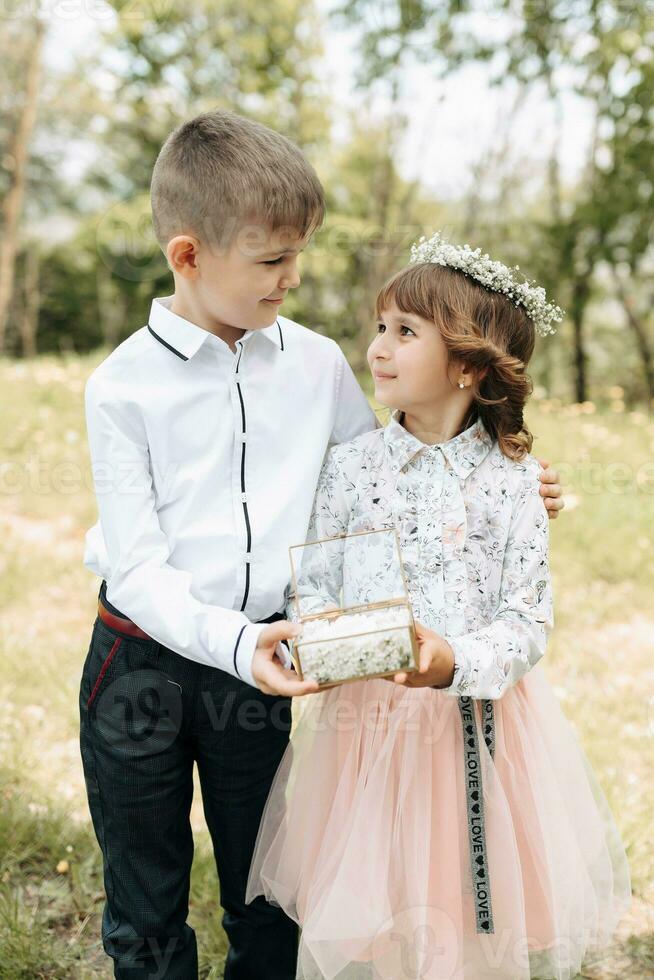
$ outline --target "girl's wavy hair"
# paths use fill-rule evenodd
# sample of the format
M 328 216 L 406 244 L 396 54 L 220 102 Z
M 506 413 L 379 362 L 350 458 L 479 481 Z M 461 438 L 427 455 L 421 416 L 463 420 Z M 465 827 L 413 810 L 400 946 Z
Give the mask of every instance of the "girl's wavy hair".
M 496 439 L 502 454 L 519 461 L 532 449 L 533 437 L 525 423 L 523 415 L 525 404 L 533 389 L 531 378 L 524 372 L 535 347 L 535 328 L 530 318 L 506 296 L 486 289 L 459 270 L 428 262 L 411 265 L 397 273 L 383 287 L 376 298 L 375 309 L 378 317 L 394 302 L 400 311 L 417 315 L 435 322 L 448 351 L 448 361 L 465 364 L 472 369 L 473 416 L 480 417 L 492 438 Z

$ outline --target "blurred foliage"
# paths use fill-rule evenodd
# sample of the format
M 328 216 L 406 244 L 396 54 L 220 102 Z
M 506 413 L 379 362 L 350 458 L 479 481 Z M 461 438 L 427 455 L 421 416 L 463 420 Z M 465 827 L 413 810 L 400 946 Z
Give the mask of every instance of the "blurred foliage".
M 539 232 L 522 264 L 555 292 L 568 313 L 573 330 L 568 334 L 575 401 L 584 402 L 589 396 L 589 370 L 597 344 L 588 340 L 588 312 L 603 276 L 611 278 L 639 360 L 641 397 L 650 405 L 654 399 L 654 327 L 647 287 L 651 276 L 654 211 L 654 8 L 639 0 L 555 0 L 392 0 L 353 0 L 337 8 L 336 16 L 361 31 L 362 56 L 358 84 L 386 83 L 393 90 L 401 81 L 402 71 L 414 61 L 429 62 L 442 77 L 473 61 L 488 64 L 491 86 L 515 81 L 523 92 L 535 85 L 545 86 L 551 102 L 556 103 L 573 75 L 573 90 L 586 100 L 595 128 L 584 177 L 571 195 L 563 193 L 556 151 L 549 160 L 547 209 L 532 231 Z M 515 225 L 504 228 L 506 252 L 521 234 Z M 478 220 L 471 220 L 465 230 L 476 239 L 487 231 Z M 502 217 L 501 205 L 490 216 L 492 224 Z M 504 204 L 500 187 L 496 203 Z
M 278 0 L 270 5 L 251 0 L 224 0 L 218 4 L 209 0 L 144 5 L 135 19 L 133 2 L 113 2 L 118 15 L 116 24 L 105 40 L 105 63 L 113 76 L 112 97 L 121 110 L 108 116 L 104 142 L 108 151 L 89 175 L 114 195 L 127 196 L 149 188 L 151 173 L 157 153 L 169 132 L 185 118 L 212 108 L 227 108 L 257 118 L 308 148 L 322 144 L 327 122 L 312 67 L 321 50 L 317 22 L 311 6 L 298 0 Z
M 149 180 L 158 149 L 171 129 L 189 115 L 217 106 L 234 109 L 284 132 L 305 150 L 326 186 L 328 218 L 303 257 L 303 286 L 289 297 L 283 313 L 338 339 L 358 369 L 371 335 L 374 295 L 384 280 L 407 260 L 409 242 L 436 227 L 491 252 L 541 282 L 569 315 L 555 337 L 539 345 L 530 370 L 542 393 L 580 403 L 590 398 L 607 401 L 610 385 L 621 384 L 628 405 L 650 405 L 654 396 L 653 329 L 651 294 L 654 163 L 654 16 L 651 5 L 629 0 L 580 0 L 545 3 L 523 0 L 355 0 L 333 11 L 336 24 L 346 24 L 358 39 L 358 80 L 363 92 L 383 94 L 386 114 L 369 112 L 365 97 L 354 111 L 337 105 L 322 76 L 322 38 L 327 25 L 313 4 L 284 0 L 262 6 L 254 1 L 144 4 L 112 3 L 113 12 L 77 59 L 50 65 L 44 75 L 31 156 L 5 353 L 15 357 L 27 353 L 25 322 L 32 316 L 39 352 L 84 351 L 114 346 L 145 322 L 152 296 L 171 293 L 174 285 L 152 234 L 148 201 Z M 492 146 L 482 147 L 471 190 L 458 200 L 441 201 L 401 176 L 396 165 L 408 120 L 402 96 L 404 73 L 416 62 L 428 63 L 435 77 L 453 75 L 468 63 L 486 63 L 490 85 L 514 84 Z M 583 173 L 574 187 L 561 180 L 557 145 L 539 175 L 533 173 L 533 161 L 515 158 L 514 138 L 525 93 L 540 85 L 560 112 L 563 91 L 571 86 L 586 103 L 594 132 Z M 23 51 L 18 16 L 0 41 L 4 87 L 0 99 L 0 154 L 6 155 L 10 133 L 20 112 Z M 349 136 L 332 140 L 334 122 Z M 10 160 L 2 179 L 5 190 L 11 182 Z

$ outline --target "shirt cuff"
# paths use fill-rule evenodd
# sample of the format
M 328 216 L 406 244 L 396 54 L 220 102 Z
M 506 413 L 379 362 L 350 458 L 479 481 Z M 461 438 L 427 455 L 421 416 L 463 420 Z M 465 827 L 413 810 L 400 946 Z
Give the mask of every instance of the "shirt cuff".
M 261 633 L 267 624 L 259 624 L 252 623 L 244 625 L 237 638 L 233 655 L 233 664 L 235 676 L 252 686 L 258 688 L 252 674 L 252 662 L 255 650 Z
M 466 690 L 469 686 L 469 668 L 463 652 L 456 642 L 456 638 L 448 640 L 454 654 L 454 672 L 452 681 L 449 686 L 438 688 L 443 693 L 449 696 L 454 697 L 465 696 Z

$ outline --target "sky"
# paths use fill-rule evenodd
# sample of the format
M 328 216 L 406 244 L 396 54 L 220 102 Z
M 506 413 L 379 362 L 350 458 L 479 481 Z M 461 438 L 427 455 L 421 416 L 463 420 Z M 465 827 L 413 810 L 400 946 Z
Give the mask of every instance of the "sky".
M 470 185 L 472 167 L 491 144 L 501 124 L 502 115 L 512 103 L 514 96 L 510 89 L 494 89 L 489 84 L 489 68 L 480 64 L 471 64 L 445 80 L 437 80 L 433 66 L 422 64 L 407 70 L 404 75 L 402 104 L 409 121 L 398 164 L 402 176 L 409 180 L 417 178 L 441 199 L 457 198 Z M 572 91 L 572 77 L 565 81 L 569 87 L 561 100 L 560 117 L 557 122 L 555 108 L 542 90 L 532 92 L 523 106 L 513 136 L 515 140 L 514 153 L 519 157 L 527 156 L 536 161 L 549 159 L 551 145 L 559 138 L 560 165 L 563 181 L 574 182 L 583 166 L 591 134 L 592 121 L 586 103 Z M 354 79 L 358 56 L 356 34 L 350 30 L 337 30 L 332 21 L 325 35 L 325 70 L 328 74 L 330 92 L 339 105 L 353 106 L 367 99 L 355 89 Z M 494 26 L 491 18 L 485 23 L 480 19 L 479 28 L 487 37 Z M 343 126 L 337 129 L 337 138 L 346 139 L 347 129 Z M 334 0 L 321 0 L 326 12 Z M 382 116 L 386 108 L 381 102 L 375 109 Z
M 408 68 L 403 77 L 403 94 L 400 107 L 410 120 L 396 160 L 401 175 L 409 180 L 417 178 L 438 197 L 445 200 L 459 197 L 471 184 L 473 167 L 491 144 L 512 97 L 509 91 L 492 89 L 489 85 L 488 68 L 472 64 L 446 80 L 437 80 L 429 64 Z M 355 73 L 358 60 L 358 35 L 351 29 L 338 29 L 327 15 L 336 0 L 316 0 L 323 18 L 325 55 L 320 70 L 331 97 L 341 111 L 336 113 L 333 137 L 338 142 L 348 138 L 348 110 L 364 107 L 374 116 L 383 116 L 387 109 L 383 99 L 355 90 Z M 81 51 L 91 43 L 100 31 L 111 23 L 112 13 L 102 0 L 51 0 L 48 37 L 46 48 L 46 62 L 61 67 L 75 50 Z M 558 131 L 554 108 L 543 92 L 533 91 L 523 108 L 512 136 L 512 153 L 534 161 L 534 171 L 542 172 L 538 162 L 547 158 Z M 570 90 L 562 99 L 560 117 L 560 165 L 564 181 L 574 181 L 581 169 L 590 137 L 591 118 L 583 101 Z M 480 21 L 479 29 L 487 33 L 498 28 L 492 18 L 486 23 Z

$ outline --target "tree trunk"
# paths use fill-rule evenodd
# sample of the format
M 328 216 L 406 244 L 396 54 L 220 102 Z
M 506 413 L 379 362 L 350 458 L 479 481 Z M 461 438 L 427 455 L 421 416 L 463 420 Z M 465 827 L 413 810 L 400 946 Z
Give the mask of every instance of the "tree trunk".
M 356 315 L 358 330 L 357 356 L 359 369 L 366 368 L 366 354 L 371 338 L 372 313 L 371 302 L 375 291 L 386 277 L 386 271 L 393 259 L 388 254 L 391 248 L 389 237 L 389 218 L 391 203 L 395 188 L 395 178 L 392 155 L 393 141 L 389 134 L 389 144 L 384 155 L 377 163 L 377 179 L 373 188 L 373 193 L 376 203 L 371 215 L 374 222 L 373 235 L 368 241 L 361 241 L 361 279 L 363 288 Z
M 624 308 L 628 323 L 634 334 L 641 359 L 650 408 L 654 399 L 654 365 L 651 347 L 645 326 L 635 311 L 633 301 L 620 277 L 614 270 L 613 276 L 619 298 Z
M 583 329 L 584 316 L 589 293 L 588 280 L 584 278 L 575 280 L 573 286 L 571 317 L 573 325 L 573 356 L 575 391 L 575 400 L 579 403 L 587 401 L 587 357 L 584 344 Z
M 103 338 L 103 343 L 112 350 L 118 345 L 121 332 L 124 326 L 127 311 L 125 300 L 116 285 L 104 263 L 100 262 L 97 267 L 96 277 L 98 304 L 98 312 Z
M 22 353 L 24 358 L 35 357 L 38 353 L 36 340 L 37 336 L 40 305 L 39 278 L 39 255 L 36 244 L 30 244 L 27 249 L 25 259 L 24 301 L 23 312 L 20 323 L 21 329 Z
M 34 20 L 34 37 L 29 53 L 25 99 L 16 130 L 8 151 L 11 171 L 10 184 L 2 209 L 2 223 L 3 237 L 0 243 L 0 354 L 4 352 L 7 317 L 14 285 L 15 265 L 19 231 L 18 227 L 26 181 L 26 170 L 29 142 L 37 115 L 41 59 L 44 26 L 38 18 Z

